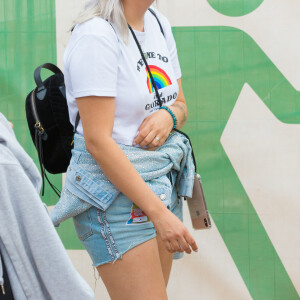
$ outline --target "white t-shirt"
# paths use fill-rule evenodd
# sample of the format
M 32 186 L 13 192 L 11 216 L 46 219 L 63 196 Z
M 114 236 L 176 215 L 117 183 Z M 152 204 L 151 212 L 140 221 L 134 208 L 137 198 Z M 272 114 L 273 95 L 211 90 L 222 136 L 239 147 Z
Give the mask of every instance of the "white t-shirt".
M 84 23 L 77 25 L 73 31 L 64 55 L 64 65 L 66 92 L 70 118 L 70 122 L 74 125 L 78 110 L 75 98 L 87 96 L 100 96 L 115 97 L 115 116 L 112 137 L 116 142 L 127 145 L 131 145 L 143 120 L 152 113 L 159 109 L 159 105 L 155 92 L 150 83 L 150 79 L 140 53 L 131 33 L 129 45 L 124 44 L 121 36 L 114 25 L 113 27 L 105 20 L 99 17 L 95 17 Z M 165 38 L 161 32 L 158 22 L 151 12 L 147 11 L 144 20 L 144 32 L 134 31 L 143 51 L 148 56 L 147 61 L 158 87 L 161 98 L 165 106 L 173 104 L 177 98 L 179 90 L 177 80 L 182 76 L 178 60 L 176 46 L 169 21 L 162 14 L 155 10 L 164 30 Z M 78 133 L 83 135 L 81 121 L 77 129 Z

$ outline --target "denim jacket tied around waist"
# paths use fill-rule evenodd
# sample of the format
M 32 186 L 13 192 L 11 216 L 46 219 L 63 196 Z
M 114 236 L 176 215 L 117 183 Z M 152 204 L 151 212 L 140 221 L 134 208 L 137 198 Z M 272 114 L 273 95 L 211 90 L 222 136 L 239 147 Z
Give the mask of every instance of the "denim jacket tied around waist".
M 190 144 L 187 138 L 179 133 L 172 133 L 168 138 L 165 143 L 154 151 L 149 151 L 136 147 L 118 144 L 143 179 L 157 196 L 164 195 L 164 204 L 166 205 L 171 202 L 171 197 L 173 189 L 175 188 L 178 196 L 192 197 L 195 169 L 191 153 L 192 151 Z M 110 206 L 113 201 L 117 201 L 120 192 L 109 180 L 105 175 L 95 160 L 86 148 L 83 135 L 75 134 L 71 160 L 67 171 L 65 184 L 59 201 L 55 206 L 50 214 L 52 221 L 55 226 L 59 226 L 61 222 L 82 212 L 93 206 L 104 211 Z M 73 194 L 72 198 L 64 196 L 64 192 L 66 189 Z M 118 161 L 114 167 L 118 168 Z

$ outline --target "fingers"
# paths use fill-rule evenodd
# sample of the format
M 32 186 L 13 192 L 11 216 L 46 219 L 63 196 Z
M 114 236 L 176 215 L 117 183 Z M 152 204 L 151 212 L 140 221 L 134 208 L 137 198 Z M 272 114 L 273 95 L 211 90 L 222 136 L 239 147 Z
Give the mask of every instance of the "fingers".
M 166 249 L 170 252 L 172 253 L 177 252 L 186 252 L 187 254 L 191 254 L 192 250 L 196 252 L 198 252 L 198 247 L 195 241 L 189 233 L 189 232 L 181 235 L 177 234 L 174 234 L 173 238 L 169 238 L 171 239 L 165 241 Z
M 148 132 L 145 128 L 141 129 L 143 130 L 139 129 L 139 132 L 135 138 L 133 142 L 134 145 L 141 145 L 142 141 L 147 137 L 150 131 L 149 129 Z
M 189 245 L 184 238 L 179 238 L 178 240 L 178 244 L 179 244 L 182 250 L 179 252 L 183 252 L 184 251 L 189 254 L 192 252 Z
M 177 240 L 172 240 L 170 243 L 174 252 L 183 252 L 183 250 L 180 246 Z
M 133 141 L 133 145 L 148 146 L 149 148 L 161 146 L 167 139 L 172 128 L 172 124 L 170 122 L 170 114 L 163 110 L 159 110 L 146 118 L 144 120 L 140 126 L 138 130 L 139 132 Z M 157 136 L 160 140 L 154 138 Z M 173 121 L 172 117 L 171 119 L 172 123 Z
M 149 148 L 156 147 L 157 147 L 163 144 L 167 138 L 167 134 L 162 131 L 158 131 L 150 130 L 146 127 L 141 131 L 140 131 L 137 137 L 135 138 L 134 143 L 140 145 L 141 147 L 148 146 Z
M 151 115 L 150 117 L 145 118 L 144 120 L 141 125 L 140 125 L 138 129 L 138 133 L 133 142 L 133 144 L 136 144 L 141 145 L 142 141 L 148 136 L 151 131 L 155 131 L 153 129 L 153 125 L 151 121 L 150 120 Z
M 150 125 L 142 124 L 139 129 L 139 131 L 133 142 L 135 144 L 137 144 L 141 146 L 144 146 L 148 144 L 152 141 L 155 136 L 155 132 Z
M 190 245 L 193 250 L 193 251 L 198 252 L 198 247 L 195 241 L 192 236 L 189 233 L 184 236 L 184 237 L 188 244 Z
M 145 135 L 145 137 L 140 143 L 139 141 L 139 145 L 142 147 L 145 146 L 149 146 L 153 144 L 155 144 L 155 146 L 157 146 L 159 142 L 155 137 L 156 135 L 154 131 L 150 131 L 146 137 Z
M 166 241 L 165 245 L 168 252 L 172 253 L 175 252 L 172 247 L 171 243 L 168 241 Z

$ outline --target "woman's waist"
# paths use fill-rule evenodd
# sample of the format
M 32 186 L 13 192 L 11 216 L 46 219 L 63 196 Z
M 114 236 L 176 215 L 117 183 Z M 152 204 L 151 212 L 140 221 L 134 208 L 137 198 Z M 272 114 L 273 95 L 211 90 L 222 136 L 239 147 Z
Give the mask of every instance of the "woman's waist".
M 74 136 L 74 146 L 73 150 L 76 151 L 83 153 L 89 153 L 87 149 L 86 148 L 85 140 L 83 135 L 79 133 L 76 133 Z M 117 136 L 112 136 L 113 140 L 118 144 L 128 147 L 139 148 L 135 146 L 133 144 L 134 137 L 130 138 L 123 137 Z
M 133 138 L 129 138 L 117 136 L 117 137 L 112 136 L 112 137 L 117 144 L 127 149 L 136 149 L 150 151 L 154 151 L 158 149 L 164 145 L 164 144 L 160 146 L 150 148 L 144 147 L 140 147 L 139 145 L 135 146 L 133 144 L 134 136 Z M 84 153 L 89 153 L 87 149 L 86 148 L 84 136 L 81 134 L 76 133 L 74 136 L 74 151 L 78 151 Z M 176 132 L 173 129 L 170 134 L 170 136 Z M 165 143 L 169 140 L 167 138 L 167 140 Z
M 151 148 L 150 151 L 145 151 L 146 149 L 130 146 L 119 144 L 118 145 L 136 169 L 144 179 L 149 177 L 149 173 L 151 173 L 151 176 L 158 176 L 168 172 L 174 163 L 174 161 L 177 161 L 179 166 L 182 158 L 182 153 L 180 153 L 180 146 L 179 148 L 173 145 L 172 147 L 168 147 L 164 146 L 160 151 L 159 147 L 156 149 Z M 102 169 L 92 155 L 88 151 L 86 148 L 83 136 L 76 134 L 74 141 L 74 148 L 72 151 L 72 157 L 70 162 L 70 166 L 78 165 L 76 167 L 87 170 L 91 173 L 97 174 L 102 173 Z M 118 162 L 116 161 L 115 167 L 118 168 Z

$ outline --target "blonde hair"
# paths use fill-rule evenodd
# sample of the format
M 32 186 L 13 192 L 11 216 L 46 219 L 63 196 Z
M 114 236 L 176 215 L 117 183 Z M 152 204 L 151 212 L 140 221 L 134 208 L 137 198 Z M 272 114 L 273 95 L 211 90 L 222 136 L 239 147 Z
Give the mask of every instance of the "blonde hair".
M 89 20 L 97 16 L 107 20 L 113 23 L 119 31 L 125 44 L 128 44 L 129 40 L 129 31 L 123 8 L 122 0 L 90 0 L 86 5 L 83 11 L 82 11 L 74 22 L 74 24 L 79 24 Z

